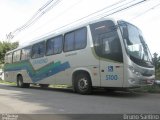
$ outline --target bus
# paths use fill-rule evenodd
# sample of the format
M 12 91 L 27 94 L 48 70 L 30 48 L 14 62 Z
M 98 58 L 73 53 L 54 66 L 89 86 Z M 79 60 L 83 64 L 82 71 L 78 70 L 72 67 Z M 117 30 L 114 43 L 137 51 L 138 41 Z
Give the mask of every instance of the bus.
M 145 41 L 141 31 L 135 26 L 125 21 L 121 20 L 117 20 L 109 18 L 101 18 L 101 19 L 89 21 L 85 23 L 75 25 L 74 27 L 69 27 L 62 29 L 51 34 L 43 37 L 35 41 L 24 47 L 20 47 L 14 50 L 7 52 L 5 56 L 5 64 L 4 66 L 5 80 L 11 82 L 16 82 L 18 87 L 24 88 L 28 88 L 32 84 L 37 84 L 43 87 L 48 87 L 50 84 L 55 85 L 66 85 L 71 88 L 76 92 L 80 94 L 89 94 L 95 88 L 104 88 L 110 90 L 120 90 L 140 87 L 145 85 L 149 85 L 153 84 L 155 77 L 155 72 L 154 67 L 149 49 Z

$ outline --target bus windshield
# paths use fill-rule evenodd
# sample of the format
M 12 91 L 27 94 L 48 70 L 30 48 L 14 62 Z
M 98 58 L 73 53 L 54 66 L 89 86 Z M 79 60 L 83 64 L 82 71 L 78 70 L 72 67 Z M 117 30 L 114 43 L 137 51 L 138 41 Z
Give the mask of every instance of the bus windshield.
M 145 42 L 141 32 L 138 28 L 130 24 L 123 21 L 120 21 L 118 22 L 122 33 L 122 38 L 123 36 L 124 43 L 126 47 L 126 50 L 131 60 L 137 64 L 144 67 L 153 67 L 152 60 L 152 58 L 150 52 L 146 43 Z

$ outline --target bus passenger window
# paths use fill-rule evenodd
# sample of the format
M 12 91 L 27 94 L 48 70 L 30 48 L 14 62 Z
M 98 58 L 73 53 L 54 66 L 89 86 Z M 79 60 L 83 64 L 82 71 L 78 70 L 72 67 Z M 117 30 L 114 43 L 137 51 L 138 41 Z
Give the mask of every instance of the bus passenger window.
M 27 48 L 23 48 L 21 52 L 21 60 L 28 60 L 30 57 L 31 47 L 25 47 Z
M 63 47 L 62 42 L 63 37 L 61 36 L 57 36 L 59 37 L 52 38 L 47 41 L 46 50 L 46 55 L 51 55 L 58 54 L 62 52 L 62 45 Z
M 65 52 L 74 50 L 74 32 L 70 32 L 72 33 L 67 33 L 65 36 L 64 49 Z
M 80 29 L 75 32 L 75 49 L 81 49 L 85 47 L 87 43 L 87 29 L 85 28 L 81 29 Z
M 66 52 L 76 50 L 82 49 L 86 47 L 87 41 L 87 28 L 83 27 L 83 28 L 78 29 L 72 32 L 70 32 L 65 35 L 64 46 L 64 51 Z
M 17 62 L 21 60 L 20 59 L 21 50 L 17 50 L 19 51 L 15 51 L 13 54 L 13 62 Z
M 7 55 L 6 53 L 5 59 L 5 63 L 12 63 L 12 53 L 8 53 Z
M 44 41 L 39 43 L 38 43 L 34 45 L 33 45 L 32 49 L 32 53 L 31 57 L 34 58 L 39 58 L 44 56 L 45 52 L 45 42 Z

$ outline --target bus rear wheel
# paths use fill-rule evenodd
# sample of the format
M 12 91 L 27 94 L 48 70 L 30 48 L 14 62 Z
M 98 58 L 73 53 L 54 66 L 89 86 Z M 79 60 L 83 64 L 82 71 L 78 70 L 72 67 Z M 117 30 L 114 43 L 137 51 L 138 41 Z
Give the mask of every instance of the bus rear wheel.
M 29 83 L 25 83 L 23 82 L 23 78 L 20 74 L 17 78 L 17 87 L 24 88 L 29 88 L 30 84 Z
M 88 74 L 84 73 L 81 73 L 77 75 L 75 82 L 75 88 L 76 92 L 80 93 L 81 94 L 90 94 L 92 89 L 91 80 Z

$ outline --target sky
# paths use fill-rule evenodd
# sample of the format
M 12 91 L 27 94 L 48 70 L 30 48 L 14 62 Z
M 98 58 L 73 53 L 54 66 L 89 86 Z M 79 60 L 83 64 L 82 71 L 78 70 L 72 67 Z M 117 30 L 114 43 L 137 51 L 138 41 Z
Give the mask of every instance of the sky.
M 45 35 L 49 33 L 53 33 L 54 30 L 63 26 L 86 16 L 102 9 L 106 7 L 114 4 L 123 0 L 111 0 L 113 1 L 107 0 L 61 0 L 60 2 L 29 27 L 18 33 L 11 41 L 12 42 L 19 41 L 21 46 L 33 41 L 40 37 Z M 145 0 L 147 1 L 136 6 L 107 17 L 112 18 L 119 19 L 127 21 L 135 25 L 140 28 L 148 45 L 153 55 L 154 51 L 160 55 L 160 50 L 159 46 L 160 40 L 160 0 Z M 12 32 L 26 23 L 48 0 L 0 0 L 0 40 L 6 40 L 6 34 Z M 113 7 L 107 9 L 84 20 L 84 21 L 95 18 L 95 16 L 108 14 L 107 10 L 108 11 L 112 12 Z M 114 7 L 114 10 L 118 10 L 120 8 L 117 6 L 129 3 L 134 3 L 142 0 L 129 0 L 125 0 Z

